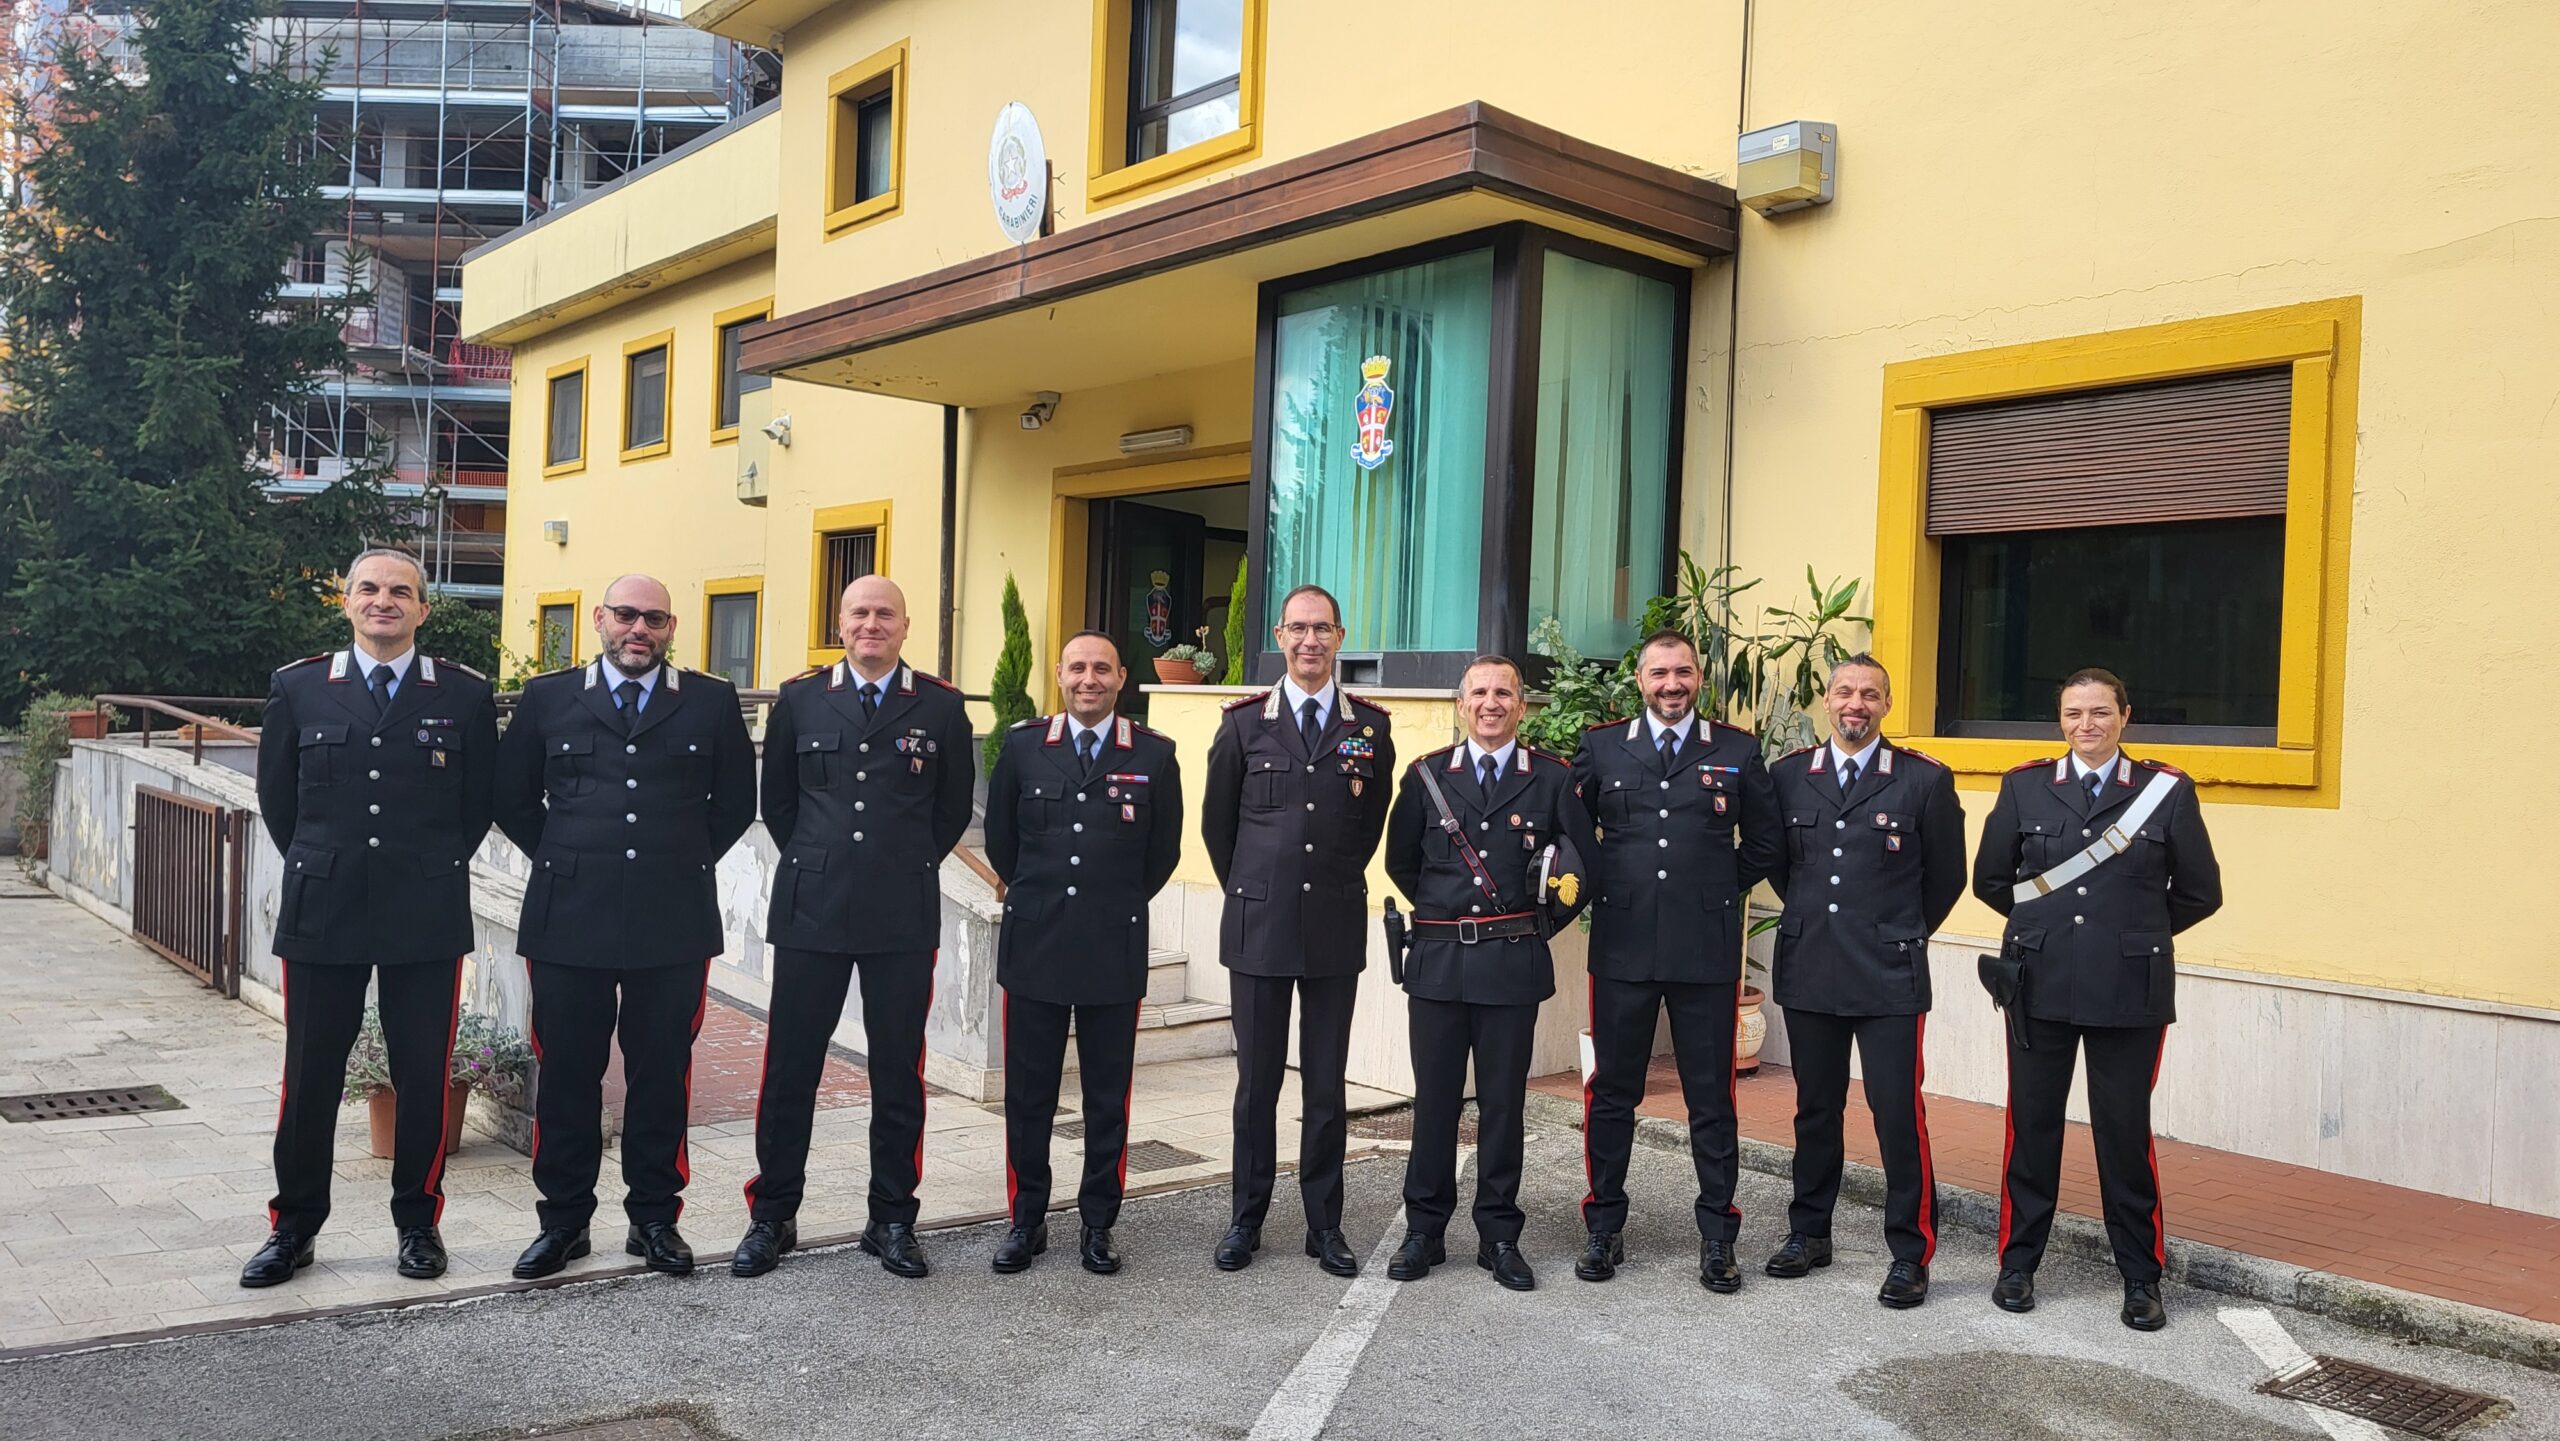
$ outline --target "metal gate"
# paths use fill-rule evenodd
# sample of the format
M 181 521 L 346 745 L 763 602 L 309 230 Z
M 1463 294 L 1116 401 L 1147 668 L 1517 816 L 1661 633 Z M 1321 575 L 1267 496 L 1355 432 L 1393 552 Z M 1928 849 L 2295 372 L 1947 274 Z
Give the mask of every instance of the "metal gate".
M 144 785 L 135 791 L 134 934 L 148 946 L 227 998 L 238 998 L 240 983 L 240 938 L 245 882 L 247 812 Z

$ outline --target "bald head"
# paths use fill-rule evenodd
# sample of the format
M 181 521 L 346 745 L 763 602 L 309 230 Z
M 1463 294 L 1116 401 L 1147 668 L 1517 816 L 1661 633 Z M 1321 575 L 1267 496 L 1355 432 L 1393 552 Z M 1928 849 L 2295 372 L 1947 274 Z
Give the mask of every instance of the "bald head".
M 666 586 L 655 578 L 644 574 L 634 573 L 618 577 L 607 586 L 602 604 L 610 606 L 618 605 L 647 609 L 668 610 L 672 608 L 671 593 Z
M 603 599 L 593 610 L 593 625 L 601 641 L 600 652 L 608 664 L 627 676 L 640 677 L 665 662 L 677 626 L 669 591 L 661 582 L 645 574 L 626 574 L 609 583 Z
M 871 575 L 857 578 L 844 589 L 839 604 L 839 636 L 849 660 L 865 676 L 877 679 L 898 666 L 910 625 L 903 591 L 885 576 Z

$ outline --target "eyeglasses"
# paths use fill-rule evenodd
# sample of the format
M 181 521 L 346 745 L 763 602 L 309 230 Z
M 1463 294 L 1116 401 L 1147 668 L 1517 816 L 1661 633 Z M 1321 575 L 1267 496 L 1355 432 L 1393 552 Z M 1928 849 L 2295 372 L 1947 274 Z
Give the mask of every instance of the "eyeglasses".
M 618 623 L 626 626 L 645 621 L 648 628 L 654 630 L 667 628 L 673 618 L 672 613 L 666 610 L 652 609 L 645 610 L 628 606 L 608 605 L 603 607 Z
M 1329 623 L 1292 622 L 1277 626 L 1276 630 L 1289 641 L 1295 642 L 1313 639 L 1320 640 L 1344 633 L 1342 627 Z

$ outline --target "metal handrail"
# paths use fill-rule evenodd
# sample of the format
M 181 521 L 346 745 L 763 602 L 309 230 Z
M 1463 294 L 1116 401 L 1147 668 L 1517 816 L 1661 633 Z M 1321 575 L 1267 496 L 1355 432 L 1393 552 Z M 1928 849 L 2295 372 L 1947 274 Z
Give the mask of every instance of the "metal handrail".
M 162 697 L 127 694 L 102 694 L 96 697 L 97 704 L 131 710 L 143 716 L 142 743 L 147 749 L 152 743 L 152 718 L 155 714 L 173 718 L 193 728 L 191 738 L 194 764 L 202 765 L 203 743 L 208 731 L 218 733 L 221 738 L 255 743 L 259 737 L 257 727 L 246 728 L 212 718 L 180 704 L 261 706 L 262 701 L 250 698 L 186 696 Z

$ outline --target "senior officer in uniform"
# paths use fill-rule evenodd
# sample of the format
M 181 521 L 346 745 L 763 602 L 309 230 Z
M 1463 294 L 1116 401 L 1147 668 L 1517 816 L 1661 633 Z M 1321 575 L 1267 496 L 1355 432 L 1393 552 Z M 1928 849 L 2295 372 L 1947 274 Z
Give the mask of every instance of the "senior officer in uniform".
M 1284 1074 L 1293 993 L 1302 1006 L 1299 1053 L 1302 1106 L 1300 1189 L 1307 1225 L 1305 1252 L 1335 1276 L 1355 1276 L 1359 1263 L 1340 1230 L 1346 1133 L 1345 1076 L 1358 977 L 1366 962 L 1367 864 L 1377 848 L 1390 804 L 1395 762 L 1388 712 L 1337 687 L 1333 661 L 1344 636 L 1339 603 L 1321 586 L 1301 585 L 1285 595 L 1272 638 L 1286 660 L 1286 675 L 1272 690 L 1228 705 L 1212 743 L 1202 807 L 1202 834 L 1225 896 L 1219 958 L 1229 970 L 1237 1059 L 1231 1226 L 1213 1252 L 1219 1270 L 1242 1270 L 1258 1248 L 1276 1173 L 1276 1108 Z
M 2015 1313 L 2033 1309 L 2034 1280 L 2055 1211 L 2068 1094 L 2078 1050 L 2087 1050 L 2089 1114 L 2106 1229 L 2125 1288 L 2121 1319 L 2130 1328 L 2151 1332 L 2167 1324 L 2158 1284 L 2165 1262 L 2165 1233 L 2149 1105 L 2174 1009 L 2174 935 L 2214 914 L 2223 901 L 2219 872 L 2193 783 L 2172 768 L 2124 755 L 2120 739 L 2133 714 L 2123 682 L 2104 669 L 2084 669 L 2065 680 L 2057 704 L 2068 755 L 2021 766 L 2005 775 L 1976 853 L 1973 887 L 1983 901 L 2007 917 L 2002 954 L 2024 967 L 2024 990 L 2011 1007 L 2007 1155 L 2002 1195 L 1995 1304 Z
M 601 1082 L 618 1035 L 627 1088 L 622 1143 L 628 1254 L 643 1257 L 650 1270 L 685 1275 L 694 1260 L 677 1228 L 689 1166 L 686 1148 L 692 1045 L 703 1021 L 709 966 L 725 944 L 714 869 L 754 819 L 754 751 L 730 681 L 666 663 L 677 625 L 666 587 L 644 575 L 614 580 L 592 614 L 602 653 L 590 664 L 528 681 L 499 748 L 498 824 L 531 860 L 517 943 L 528 964 L 537 1056 L 535 1179 L 540 1233 L 514 1265 L 519 1279 L 550 1275 L 586 1253 L 601 1154 Z
M 922 1278 L 930 1269 L 913 1229 L 923 1154 L 925 1030 L 940 934 L 940 867 L 971 821 L 974 762 L 972 738 L 959 690 L 902 662 L 911 622 L 902 590 L 883 576 L 864 576 L 844 588 L 837 613 L 844 659 L 785 683 L 768 719 L 761 791 L 765 824 L 780 853 L 765 934 L 775 949 L 771 1023 L 755 1133 L 759 1172 L 746 1185 L 751 1224 L 732 1257 L 735 1275 L 767 1272 L 795 1245 L 816 1096 L 829 1041 L 858 972 L 872 1097 L 868 1223 L 859 1244 L 893 1274 Z
M 489 828 L 496 728 L 491 686 L 478 672 L 416 652 L 415 634 L 430 612 L 423 570 L 403 551 L 367 549 L 347 569 L 341 605 L 354 631 L 350 648 L 285 666 L 273 676 L 260 738 L 257 784 L 263 820 L 284 859 L 284 892 L 273 945 L 283 967 L 287 1039 L 274 1154 L 278 1190 L 268 1209 L 273 1234 L 240 1273 L 246 1288 L 278 1285 L 314 1259 L 313 1239 L 330 1212 L 333 1145 L 347 1057 L 359 1032 L 368 984 L 378 978 L 384 1035 L 397 1094 L 391 1204 L 400 1274 L 421 1280 L 441 1275 L 448 1264 L 437 1226 L 443 1203 L 446 1073 L 457 1020 L 462 957 L 473 948 L 467 863 Z
M 1403 976 L 1415 1079 L 1413 1139 L 1403 1191 L 1408 1231 L 1388 1271 L 1397 1282 L 1419 1279 L 1445 1260 L 1444 1233 L 1456 1205 L 1458 1128 L 1469 1062 L 1473 1058 L 1479 1110 L 1478 1179 L 1472 1215 L 1479 1239 L 1476 1262 L 1508 1290 L 1534 1290 L 1534 1270 L 1519 1247 L 1525 1092 L 1539 1004 L 1556 990 L 1547 937 L 1581 909 L 1578 878 L 1565 883 L 1560 905 L 1551 907 L 1547 881 L 1558 859 L 1586 854 L 1593 844 L 1592 827 L 1573 789 L 1570 763 L 1518 743 L 1525 691 L 1518 664 L 1502 656 L 1481 656 L 1471 663 L 1458 686 L 1457 709 L 1468 740 L 1413 762 L 1388 820 L 1384 861 L 1389 876 L 1413 903 L 1412 938 Z
M 1068 638 L 1056 669 L 1066 711 L 1018 724 L 1008 733 L 990 777 L 985 826 L 987 859 L 1006 887 L 997 976 L 1005 992 L 1003 1023 L 1009 1231 L 991 1260 L 996 1273 L 1019 1273 L 1045 1250 L 1053 1126 L 1071 1020 L 1081 1072 L 1085 1164 L 1078 1194 L 1080 1263 L 1095 1275 L 1121 1269 L 1110 1238 L 1124 1192 L 1136 1029 L 1148 979 L 1148 902 L 1169 881 L 1180 854 L 1183 809 L 1180 771 L 1171 739 L 1115 713 L 1127 675 L 1114 638 L 1087 630 Z
M 1950 770 L 1881 738 L 1879 727 L 1892 708 L 1891 677 L 1874 657 L 1859 653 L 1835 665 L 1822 698 L 1832 724 L 1831 741 L 1791 753 L 1769 767 L 1787 842 L 1772 883 L 1786 902 L 1777 944 L 1773 995 L 1784 1013 L 1797 1092 L 1793 1197 L 1787 1239 L 1763 1267 L 1771 1277 L 1794 1278 L 1831 1263 L 1830 1228 L 1843 1167 L 1843 1122 L 1854 1043 L 1886 1173 L 1885 1231 L 1892 1260 L 1877 1299 L 1891 1309 L 1923 1304 L 1938 1230 L 1933 1170 L 1921 1090 L 1925 1017 L 1932 1001 L 1927 943 L 1966 889 L 1964 817 Z
M 1586 1086 L 1587 1250 L 1574 1269 L 1582 1280 L 1606 1281 L 1624 1260 L 1625 1177 L 1659 1014 L 1668 1011 L 1700 1190 L 1694 1213 L 1702 1236 L 1700 1279 L 1712 1291 L 1730 1293 L 1742 1285 L 1733 1250 L 1741 1218 L 1732 1201 L 1738 1178 L 1738 1141 L 1733 1086 L 1742 956 L 1744 896 L 1778 866 L 1781 838 L 1770 782 L 1756 740 L 1749 732 L 1714 724 L 1695 711 L 1701 677 L 1696 649 L 1686 637 L 1668 629 L 1646 638 L 1637 659 L 1644 714 L 1587 731 L 1573 765 L 1577 788 L 1599 829 L 1596 899 L 1589 955 L 1591 1027 L 1596 1065 Z

